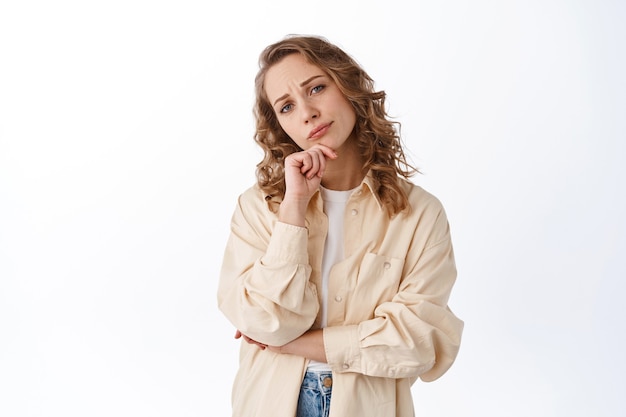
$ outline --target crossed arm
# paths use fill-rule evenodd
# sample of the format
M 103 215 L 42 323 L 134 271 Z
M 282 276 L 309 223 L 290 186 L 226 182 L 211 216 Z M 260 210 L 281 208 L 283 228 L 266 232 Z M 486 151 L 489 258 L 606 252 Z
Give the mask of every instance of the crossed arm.
M 276 353 L 289 354 L 300 356 L 313 360 L 326 363 L 327 361 L 324 344 L 323 334 L 323 330 L 319 329 L 315 330 L 310 330 L 294 340 L 282 346 L 269 346 L 256 341 L 248 337 L 237 330 L 235 334 L 236 339 L 242 338 L 248 343 L 256 345 L 263 350 L 268 349 Z

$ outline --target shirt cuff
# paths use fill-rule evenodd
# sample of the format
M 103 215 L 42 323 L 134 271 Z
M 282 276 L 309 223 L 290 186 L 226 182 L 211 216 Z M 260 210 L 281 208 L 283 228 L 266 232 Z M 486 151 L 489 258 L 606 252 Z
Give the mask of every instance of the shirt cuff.
M 344 372 L 361 372 L 360 359 L 360 344 L 358 336 L 358 325 L 349 325 L 347 326 L 334 326 L 324 328 L 324 345 L 327 362 L 333 372 L 343 373 Z
M 301 264 L 308 264 L 308 231 L 306 228 L 292 225 L 280 222 L 275 222 L 271 238 L 264 258 L 268 261 L 274 261 Z

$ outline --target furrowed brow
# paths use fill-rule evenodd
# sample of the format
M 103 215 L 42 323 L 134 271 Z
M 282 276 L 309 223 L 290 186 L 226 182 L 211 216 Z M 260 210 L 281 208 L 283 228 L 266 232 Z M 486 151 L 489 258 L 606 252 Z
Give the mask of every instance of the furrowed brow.
M 323 75 L 315 75 L 311 77 L 300 83 L 300 87 L 303 87 L 312 81 L 318 78 L 323 77 Z M 275 100 L 274 105 L 274 106 L 279 102 L 289 97 L 289 94 L 284 94 Z
M 275 100 L 274 105 L 274 106 L 280 101 L 285 99 L 290 95 L 288 94 L 284 94 L 284 95 Z
M 304 87 L 304 86 L 312 81 L 317 78 L 323 77 L 323 75 L 315 75 L 300 83 L 300 87 Z

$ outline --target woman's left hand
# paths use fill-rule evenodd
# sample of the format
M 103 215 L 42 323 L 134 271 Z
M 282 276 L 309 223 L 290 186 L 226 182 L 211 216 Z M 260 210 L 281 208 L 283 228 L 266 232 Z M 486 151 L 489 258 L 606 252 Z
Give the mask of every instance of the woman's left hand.
M 243 334 L 238 330 L 237 330 L 235 334 L 235 339 L 243 338 L 247 343 L 252 344 L 257 346 L 261 349 L 263 350 L 267 348 L 269 346 L 268 345 L 263 344 L 254 340 Z

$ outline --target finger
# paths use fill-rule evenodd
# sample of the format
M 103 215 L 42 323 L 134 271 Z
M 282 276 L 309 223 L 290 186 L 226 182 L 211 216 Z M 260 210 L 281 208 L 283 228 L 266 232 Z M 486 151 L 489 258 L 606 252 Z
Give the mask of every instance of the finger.
M 301 163 L 300 172 L 304 175 L 310 170 L 313 165 L 312 157 L 311 156 L 309 152 L 303 152 L 302 154 L 298 155 L 300 163 Z
M 326 155 L 323 153 L 321 153 L 320 162 L 320 166 L 317 174 L 321 179 L 325 171 L 327 163 Z M 321 150 L 322 152 L 324 151 L 322 150 Z
M 252 339 L 244 335 L 244 339 L 247 343 L 252 344 L 257 346 L 263 350 L 268 346 Z
M 318 173 L 319 169 L 320 162 L 320 157 L 321 153 L 314 151 L 306 151 L 299 157 L 301 160 L 301 164 L 300 171 L 303 176 L 310 180 Z
M 235 339 L 237 339 L 241 338 L 242 334 L 238 329 L 235 334 Z
M 296 169 L 303 175 L 309 170 L 312 164 L 310 156 L 307 152 L 298 152 L 289 155 L 285 160 L 285 169 L 290 167 Z
M 323 154 L 326 158 L 332 159 L 336 159 L 337 155 L 335 151 L 329 147 L 325 145 L 320 144 L 316 144 L 315 146 L 310 149 L 319 149 Z
M 319 174 L 320 168 L 320 164 L 321 164 L 320 160 L 324 160 L 323 155 L 319 151 L 315 150 L 309 153 L 310 160 L 312 165 L 306 173 L 307 179 L 311 179 Z
M 326 157 L 322 149 L 318 148 L 313 148 L 310 150 L 314 163 L 314 169 L 311 170 L 308 179 L 310 179 L 317 175 L 317 176 L 321 178 L 325 170 L 326 164 Z M 329 149 L 331 148 L 326 148 Z

